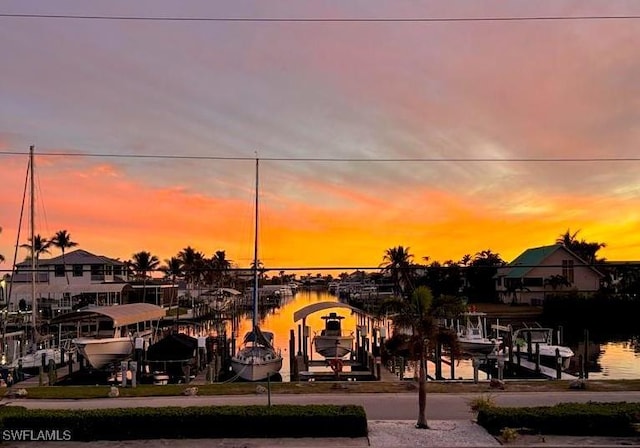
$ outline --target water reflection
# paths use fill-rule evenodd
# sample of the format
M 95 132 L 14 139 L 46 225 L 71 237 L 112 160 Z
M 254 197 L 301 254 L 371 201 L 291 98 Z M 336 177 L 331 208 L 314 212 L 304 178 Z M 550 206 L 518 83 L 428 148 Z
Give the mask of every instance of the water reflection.
M 634 379 L 640 377 L 640 336 L 629 336 L 622 340 L 609 340 L 605 337 L 600 337 L 598 342 L 590 342 L 588 348 L 589 359 L 587 365 L 590 379 Z M 338 298 L 324 290 L 314 289 L 303 289 L 291 297 L 283 297 L 280 307 L 261 310 L 260 321 L 261 328 L 274 333 L 276 348 L 281 350 L 284 360 L 281 374 L 284 381 L 290 381 L 289 348 L 290 331 L 293 331 L 297 342 L 298 336 L 298 326 L 302 322 L 293 322 L 294 312 L 308 305 L 319 302 L 339 302 Z M 473 380 L 473 367 L 470 359 L 455 360 L 453 379 Z M 324 327 L 324 323 L 321 317 L 330 311 L 314 313 L 308 317 L 306 323 L 310 327 L 309 342 L 313 337 L 315 332 L 319 332 Z M 577 374 L 580 369 L 578 355 L 585 353 L 583 341 L 575 342 L 575 340 L 565 342 L 576 353 L 569 371 Z M 245 333 L 251 329 L 251 312 L 241 318 L 235 327 L 236 342 L 240 343 Z M 344 309 L 337 312 L 346 318 L 342 321 L 343 329 L 356 332 L 357 316 Z M 444 378 L 452 379 L 450 366 L 443 365 L 442 372 Z M 308 347 L 308 352 L 314 360 L 322 358 L 313 352 L 312 347 Z M 428 371 L 432 376 L 435 372 L 435 365 L 429 362 Z M 413 371 L 408 364 L 405 376 L 412 377 Z M 227 334 L 231 335 L 232 327 L 228 323 Z M 485 373 L 480 373 L 480 379 L 486 379 Z M 294 351 L 298 351 L 297 344 Z
M 276 348 L 280 350 L 284 359 L 281 374 L 283 381 L 290 381 L 289 348 L 290 332 L 293 331 L 296 339 L 296 345 L 295 349 L 297 352 L 298 326 L 302 322 L 293 322 L 293 316 L 296 311 L 308 305 L 319 302 L 339 302 L 337 297 L 324 290 L 310 289 L 301 289 L 294 296 L 283 297 L 280 306 L 266 310 L 260 314 L 260 328 L 274 333 L 274 341 Z M 307 317 L 306 324 L 310 329 L 309 340 L 311 340 L 315 332 L 319 332 L 324 326 L 324 322 L 321 317 L 329 311 L 320 311 Z M 244 318 L 239 321 L 235 334 L 237 343 L 241 342 L 246 332 L 252 330 L 251 313 L 247 313 Z M 355 332 L 357 321 L 355 314 L 351 314 L 348 310 L 343 309 L 338 313 L 346 318 L 342 322 L 343 329 Z M 314 358 L 320 359 L 320 356 L 312 353 L 312 347 L 307 347 L 308 353 Z

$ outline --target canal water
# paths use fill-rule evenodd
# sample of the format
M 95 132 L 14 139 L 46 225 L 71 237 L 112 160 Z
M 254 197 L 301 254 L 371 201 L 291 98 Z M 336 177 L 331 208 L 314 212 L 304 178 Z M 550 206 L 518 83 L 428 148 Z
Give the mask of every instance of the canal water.
M 608 340 L 595 345 L 592 341 L 589 345 L 590 360 L 588 364 L 589 379 L 640 379 L 640 341 L 638 337 L 629 336 L 629 338 L 621 340 Z M 283 381 L 290 381 L 289 350 L 290 331 L 294 330 L 296 340 L 298 336 L 298 325 L 302 323 L 293 321 L 294 312 L 308 305 L 318 302 L 338 302 L 338 298 L 324 290 L 314 289 L 301 289 L 293 297 L 284 297 L 281 305 L 262 316 L 260 322 L 261 328 L 274 333 L 276 348 L 280 349 L 284 358 L 281 373 Z M 473 379 L 473 368 L 470 358 L 455 361 L 455 379 Z M 310 328 L 310 341 L 314 334 L 324 328 L 322 317 L 333 310 L 325 310 L 310 315 L 305 322 Z M 342 322 L 342 329 L 355 332 L 358 323 L 356 315 L 345 309 L 336 309 L 337 314 L 346 317 Z M 240 321 L 236 335 L 239 344 L 245 333 L 251 329 L 251 316 Z M 571 347 L 575 354 L 584 353 L 584 345 L 582 341 L 577 342 L 565 341 L 565 345 Z M 449 366 L 443 365 L 443 377 L 450 378 Z M 308 347 L 309 352 L 314 359 L 323 359 L 313 352 L 313 347 Z M 434 374 L 435 366 L 431 363 L 428 368 L 430 374 Z M 577 357 L 572 366 L 578 366 Z M 406 373 L 412 375 L 410 368 Z M 481 372 L 480 379 L 485 378 Z

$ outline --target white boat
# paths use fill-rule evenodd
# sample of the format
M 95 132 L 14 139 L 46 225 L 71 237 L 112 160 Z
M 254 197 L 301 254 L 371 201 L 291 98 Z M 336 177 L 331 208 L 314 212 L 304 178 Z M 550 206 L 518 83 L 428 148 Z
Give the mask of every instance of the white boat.
M 87 307 L 58 317 L 51 322 L 62 324 L 72 322 L 76 324 L 79 336 L 71 340 L 78 352 L 85 358 L 94 369 L 102 369 L 110 364 L 125 360 L 132 356 L 137 343 L 140 348 L 150 341 L 154 333 L 154 325 L 165 316 L 165 310 L 161 307 L 146 303 L 134 303 L 120 305 L 93 307 Z
M 556 367 L 557 356 L 560 357 L 562 368 L 567 369 L 574 354 L 574 352 L 567 346 L 553 344 L 553 335 L 554 331 L 552 328 L 538 327 L 524 327 L 513 331 L 512 339 L 515 345 L 520 347 L 520 351 L 522 354 L 535 356 L 536 352 L 536 346 L 539 346 L 540 362 L 543 364 L 552 367 Z M 529 353 L 529 346 L 531 351 Z
M 473 311 L 461 314 L 465 321 L 464 325 L 457 324 L 456 330 L 458 342 L 463 353 L 474 355 L 484 354 L 485 355 L 497 352 L 501 341 L 495 338 L 491 338 L 487 336 L 486 327 L 486 313 Z
M 254 329 L 246 334 L 243 342 L 243 346 L 231 360 L 231 365 L 233 370 L 239 378 L 249 381 L 258 381 L 263 380 L 278 373 L 282 367 L 283 359 L 279 352 L 274 349 L 273 344 L 273 333 L 269 332 L 262 332 L 257 325 Z
M 349 354 L 352 350 L 354 337 L 353 333 L 349 333 L 342 330 L 341 321 L 345 317 L 337 315 L 334 311 L 329 314 L 321 317 L 325 322 L 325 328 L 320 333 L 315 335 L 313 342 L 316 352 L 326 358 L 341 358 Z
M 259 327 L 258 292 L 258 226 L 259 172 L 259 160 L 256 158 L 255 197 L 254 252 L 253 263 L 253 281 L 252 300 L 253 309 L 252 330 L 245 335 L 241 348 L 231 360 L 231 367 L 236 376 L 248 381 L 258 381 L 266 379 L 280 371 L 283 360 L 280 352 L 273 347 L 273 333 L 267 331 L 263 332 Z

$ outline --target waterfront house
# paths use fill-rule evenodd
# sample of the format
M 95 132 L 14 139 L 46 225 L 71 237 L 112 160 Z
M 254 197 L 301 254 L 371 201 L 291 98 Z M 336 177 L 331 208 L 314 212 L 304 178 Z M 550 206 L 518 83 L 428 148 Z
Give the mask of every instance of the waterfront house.
M 61 256 L 38 260 L 35 288 L 39 309 L 42 317 L 47 318 L 70 311 L 74 308 L 90 304 L 102 306 L 138 302 L 149 302 L 160 306 L 168 304 L 176 294 L 175 286 L 155 279 L 134 282 L 130 276 L 125 262 L 105 256 L 93 254 L 85 250 L 79 249 Z M 30 260 L 17 264 L 12 278 L 3 285 L 4 293 L 0 297 L 9 298 L 8 303 L 4 302 L 10 311 L 32 307 L 32 278 Z
M 575 291 L 585 294 L 595 293 L 599 288 L 603 274 L 594 267 L 587 263 L 563 245 L 557 244 L 528 249 L 507 265 L 498 269 L 497 273 L 494 277 L 496 281 L 496 290 L 501 300 L 506 303 L 514 302 L 535 305 L 541 305 L 548 294 L 570 291 Z

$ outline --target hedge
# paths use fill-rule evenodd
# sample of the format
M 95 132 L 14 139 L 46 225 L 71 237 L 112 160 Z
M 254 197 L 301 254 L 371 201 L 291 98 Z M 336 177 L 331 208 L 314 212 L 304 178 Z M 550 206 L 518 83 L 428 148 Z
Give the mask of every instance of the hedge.
M 564 403 L 547 407 L 490 407 L 479 410 L 477 422 L 492 434 L 497 435 L 504 428 L 526 429 L 535 433 L 546 434 L 586 436 L 625 436 L 638 435 L 634 425 L 640 421 L 640 403 L 629 403 L 625 402 L 607 403 L 587 402 L 589 403 Z
M 360 437 L 368 435 L 366 414 L 363 407 L 352 405 L 283 405 L 263 406 L 253 405 L 249 406 L 220 406 L 100 409 L 82 410 L 29 410 L 19 407 L 4 407 L 0 412 L 0 425 L 3 436 L 10 430 L 29 429 L 35 431 L 66 431 L 71 433 L 71 440 L 78 441 L 147 439 L 248 438 L 307 437 Z

